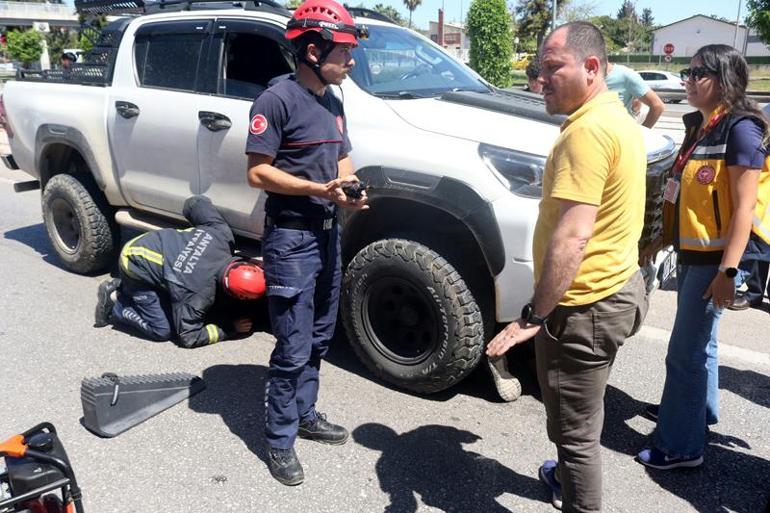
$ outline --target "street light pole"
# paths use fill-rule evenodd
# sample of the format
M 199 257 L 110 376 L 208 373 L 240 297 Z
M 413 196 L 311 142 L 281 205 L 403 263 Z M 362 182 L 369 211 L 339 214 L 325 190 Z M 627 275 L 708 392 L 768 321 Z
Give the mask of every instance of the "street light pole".
M 739 27 L 741 7 L 742 0 L 738 0 L 738 12 L 735 23 L 735 30 L 733 46 L 735 49 L 737 46 L 737 39 Z

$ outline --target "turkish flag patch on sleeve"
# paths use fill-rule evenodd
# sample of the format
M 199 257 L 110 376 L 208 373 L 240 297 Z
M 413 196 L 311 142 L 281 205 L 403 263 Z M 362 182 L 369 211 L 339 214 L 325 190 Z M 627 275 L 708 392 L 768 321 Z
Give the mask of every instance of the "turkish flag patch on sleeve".
M 249 130 L 251 134 L 256 135 L 260 135 L 266 131 L 268 127 L 268 122 L 264 115 L 258 114 L 251 119 L 250 124 Z

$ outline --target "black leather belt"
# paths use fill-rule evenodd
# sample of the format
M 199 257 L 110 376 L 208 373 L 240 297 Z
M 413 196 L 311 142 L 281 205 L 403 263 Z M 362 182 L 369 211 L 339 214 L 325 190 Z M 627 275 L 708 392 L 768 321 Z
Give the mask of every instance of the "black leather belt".
M 330 230 L 336 225 L 336 218 L 327 218 L 323 219 L 288 217 L 277 218 L 265 217 L 265 227 L 276 227 L 286 229 L 309 231 Z

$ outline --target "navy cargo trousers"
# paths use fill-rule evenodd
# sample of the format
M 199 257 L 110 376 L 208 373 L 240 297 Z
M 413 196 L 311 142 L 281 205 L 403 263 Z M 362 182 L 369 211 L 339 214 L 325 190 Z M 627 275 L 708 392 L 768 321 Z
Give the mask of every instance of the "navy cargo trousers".
M 172 318 L 170 302 L 165 294 L 161 295 L 149 285 L 128 276 L 121 270 L 121 285 L 117 300 L 113 305 L 111 320 L 116 323 L 132 328 L 145 338 L 159 342 L 169 340 L 173 335 L 173 330 L 170 319 Z
M 265 432 L 268 445 L 273 448 L 287 449 L 292 447 L 296 438 L 299 424 L 314 421 L 317 415 L 315 406 L 318 396 L 320 363 L 327 352 L 335 328 L 340 290 L 341 270 L 339 227 L 335 224 L 328 229 L 306 230 L 281 228 L 275 225 L 266 227 L 262 246 L 268 299 L 269 314 L 276 345 L 270 359 L 266 389 L 266 423 Z

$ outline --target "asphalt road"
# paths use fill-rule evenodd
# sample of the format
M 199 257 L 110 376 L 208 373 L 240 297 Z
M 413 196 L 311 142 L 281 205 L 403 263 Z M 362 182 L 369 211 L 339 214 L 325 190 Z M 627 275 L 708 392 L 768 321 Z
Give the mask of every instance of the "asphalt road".
M 288 489 L 272 480 L 265 466 L 261 427 L 263 420 L 263 381 L 273 339 L 265 328 L 246 339 L 193 350 L 142 341 L 110 328 L 92 328 L 96 288 L 103 276 L 79 276 L 63 270 L 52 251 L 41 221 L 38 191 L 14 195 L 10 183 L 22 175 L 0 169 L 0 405 L 0 439 L 44 421 L 52 421 L 59 430 L 82 487 L 87 513 L 335 512 L 550 512 L 549 496 L 535 473 L 543 460 L 555 456 L 545 432 L 545 414 L 524 357 L 516 366 L 524 379 L 525 394 L 517 403 L 498 403 L 483 374 L 474 375 L 453 390 L 429 398 L 396 391 L 373 380 L 340 338 L 322 369 L 321 411 L 353 430 L 353 439 L 342 447 L 327 447 L 300 440 L 296 447 L 306 472 L 306 484 Z M 646 402 L 657 402 L 663 385 L 666 342 L 673 315 L 673 292 L 657 292 L 646 328 L 622 347 L 606 394 L 607 408 L 603 444 L 605 512 L 663 513 L 762 512 L 770 490 L 770 359 L 768 352 L 770 317 L 767 311 L 727 312 L 722 331 L 721 361 L 722 419 L 709 436 L 705 463 L 700 469 L 667 473 L 649 471 L 633 461 L 632 455 L 644 446 L 654 424 L 640 415 Z M 113 439 L 100 439 L 81 427 L 80 380 L 109 371 L 122 375 L 189 372 L 205 378 L 207 390 Z

